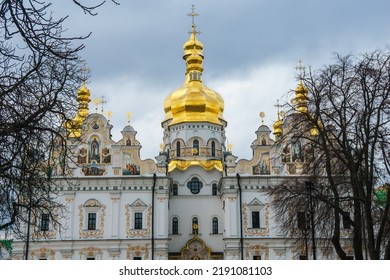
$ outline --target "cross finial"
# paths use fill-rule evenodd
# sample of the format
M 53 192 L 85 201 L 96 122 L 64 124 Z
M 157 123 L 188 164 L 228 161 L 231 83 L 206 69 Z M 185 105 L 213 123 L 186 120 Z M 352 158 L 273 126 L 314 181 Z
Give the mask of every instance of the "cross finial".
M 105 106 L 103 105 L 107 103 L 107 101 L 106 101 L 104 96 L 102 96 L 101 99 L 101 111 L 103 115 L 104 109 L 103 107 Z
M 83 80 L 85 80 L 82 82 L 86 83 L 88 79 L 88 74 L 89 74 L 91 70 L 87 65 L 86 61 L 83 61 L 83 65 L 84 64 L 82 68 L 79 70 L 82 72 L 83 76 Z
M 192 31 L 189 32 L 189 34 L 193 33 L 194 34 L 198 34 L 199 36 L 200 32 L 198 31 L 196 31 L 195 18 L 195 17 L 199 15 L 199 14 L 195 12 L 195 5 L 192 5 L 191 10 L 191 12 L 186 15 L 193 17 L 192 18 Z
M 96 114 L 98 111 L 98 106 L 101 102 L 100 98 L 95 98 L 94 97 L 93 102 L 95 106 Z
M 278 120 L 280 119 L 280 109 L 282 106 L 281 104 L 280 106 L 279 100 L 278 98 L 277 103 L 276 105 L 273 105 L 277 108 Z
M 307 68 L 303 65 L 303 61 L 301 59 L 300 61 L 299 59 L 298 64 L 295 68 L 298 72 L 298 76 L 300 80 L 304 77 L 303 76 L 304 70 Z

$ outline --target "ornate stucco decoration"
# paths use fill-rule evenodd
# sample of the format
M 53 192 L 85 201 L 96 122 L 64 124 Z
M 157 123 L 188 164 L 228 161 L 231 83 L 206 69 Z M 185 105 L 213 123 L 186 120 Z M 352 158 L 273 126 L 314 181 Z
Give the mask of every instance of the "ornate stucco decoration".
M 83 256 L 86 258 L 91 257 L 99 257 L 101 260 L 102 254 L 103 256 L 103 252 L 100 248 L 89 246 L 91 247 L 82 248 L 79 253 L 82 260 Z
M 53 250 L 49 248 L 40 248 L 38 249 L 32 250 L 30 254 L 31 259 L 43 259 L 54 260 L 55 253 L 54 250 Z
M 246 252 L 245 256 L 247 260 L 252 259 L 249 257 L 256 255 L 264 255 L 264 259 L 267 260 L 269 260 L 269 250 L 268 243 L 266 243 L 263 245 L 256 244 L 246 243 Z
M 126 236 L 127 238 L 132 237 L 130 238 L 139 237 L 150 237 L 151 227 L 151 205 L 147 206 L 143 212 L 144 214 L 145 212 L 146 219 L 146 228 L 144 229 L 134 229 L 132 226 L 133 223 L 132 218 L 135 207 L 143 207 L 143 205 L 134 203 L 131 205 L 127 204 L 125 207 L 126 211 L 125 210 L 126 226 Z
M 264 204 L 264 221 L 265 223 L 263 228 L 249 228 L 249 221 L 248 214 L 249 216 L 248 209 L 248 204 L 245 203 L 243 206 L 244 229 L 244 234 L 248 236 L 265 236 L 269 234 L 269 203 Z
M 79 205 L 79 232 L 80 238 L 102 238 L 104 234 L 104 228 L 105 214 L 106 216 L 105 210 L 106 206 L 101 204 L 97 201 L 93 199 L 87 201 L 84 205 Z M 89 208 L 87 207 L 94 208 L 97 213 L 98 218 L 100 218 L 100 225 L 98 229 L 92 230 L 86 230 L 84 224 L 85 224 L 84 215 L 85 214 L 87 214 L 86 208 Z
M 187 169 L 192 166 L 199 166 L 203 168 L 204 170 L 208 171 L 214 169 L 215 169 L 222 172 L 223 168 L 222 163 L 220 160 L 171 160 L 168 167 L 168 172 L 171 172 L 176 169 L 183 171 Z
M 211 251 L 211 249 L 207 246 L 205 242 L 196 235 L 193 238 L 188 241 L 187 242 L 185 246 L 181 249 L 181 259 L 186 260 L 205 260 L 210 259 Z
M 144 259 L 142 260 L 148 260 L 149 258 L 149 253 L 148 244 L 143 245 L 128 245 L 126 252 L 127 259 L 131 259 L 134 257 L 140 257 Z
M 53 212 L 53 217 L 55 217 L 53 221 L 50 224 L 50 230 L 46 231 L 41 231 L 37 222 L 36 223 L 37 219 L 36 217 L 34 222 L 36 225 L 34 228 L 34 233 L 33 231 L 32 237 L 35 239 L 52 239 L 56 238 L 57 232 L 58 220 L 57 222 L 58 212 L 58 208 L 55 208 Z

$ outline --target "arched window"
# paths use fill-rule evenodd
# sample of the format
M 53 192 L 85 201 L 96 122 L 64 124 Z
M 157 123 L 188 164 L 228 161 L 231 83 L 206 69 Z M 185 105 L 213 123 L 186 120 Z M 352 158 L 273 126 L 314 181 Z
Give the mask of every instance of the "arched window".
M 193 155 L 199 155 L 199 142 L 198 140 L 194 140 L 193 143 Z
M 173 196 L 177 196 L 178 194 L 178 185 L 177 184 L 173 184 L 173 187 L 172 192 Z
M 212 141 L 211 144 L 211 156 L 214 157 L 215 157 L 215 141 Z
M 195 216 L 192 220 L 192 233 L 194 234 L 198 234 L 199 230 L 198 218 L 196 217 Z
M 190 182 L 187 183 L 187 187 L 190 189 L 191 193 L 196 194 L 198 194 L 199 193 L 201 188 L 203 187 L 203 183 L 196 177 L 193 177 Z
M 214 234 L 218 234 L 218 218 L 216 217 L 215 216 L 212 220 L 212 233 Z
M 180 157 L 180 144 L 179 140 L 176 144 L 176 156 L 179 157 Z
M 218 193 L 217 186 L 218 185 L 214 183 L 212 186 L 212 195 L 216 196 Z
M 175 216 L 172 220 L 172 234 L 178 234 L 178 218 L 176 217 Z

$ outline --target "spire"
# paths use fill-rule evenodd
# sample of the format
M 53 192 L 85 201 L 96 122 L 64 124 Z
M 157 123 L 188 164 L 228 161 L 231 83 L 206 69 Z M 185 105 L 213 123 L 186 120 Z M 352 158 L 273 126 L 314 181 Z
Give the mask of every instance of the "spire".
M 295 97 L 293 100 L 294 105 L 296 106 L 296 110 L 300 113 L 307 113 L 308 111 L 308 91 L 306 87 L 305 87 L 303 83 L 304 71 L 306 67 L 303 65 L 302 60 L 298 60 L 298 64 L 295 68 L 298 72 L 299 84 L 296 89 L 295 92 Z
M 273 126 L 274 130 L 273 134 L 277 137 L 280 137 L 282 134 L 282 127 L 281 129 L 282 124 L 281 115 L 283 115 L 281 111 L 279 110 L 281 106 L 279 103 L 279 100 L 277 100 L 277 104 L 274 106 L 277 107 L 277 115 L 278 119 L 277 120 L 274 124 Z
M 187 42 L 183 45 L 184 53 L 183 59 L 186 60 L 186 67 L 187 65 L 186 74 L 186 80 L 191 81 L 201 81 L 201 75 L 203 71 L 203 65 L 202 67 L 203 59 L 203 44 L 197 40 L 196 35 L 200 35 L 200 32 L 196 30 L 196 27 L 194 19 L 198 15 L 195 11 L 194 5 L 192 5 L 191 12 L 186 15 L 193 17 L 192 18 L 192 27 L 189 33 L 190 37 Z

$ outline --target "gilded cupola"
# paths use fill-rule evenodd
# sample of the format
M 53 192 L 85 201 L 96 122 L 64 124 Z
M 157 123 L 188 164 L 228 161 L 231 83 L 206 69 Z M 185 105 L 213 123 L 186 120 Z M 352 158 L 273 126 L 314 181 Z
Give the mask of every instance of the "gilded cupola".
M 165 118 L 163 122 L 169 121 L 169 126 L 181 123 L 190 122 L 207 122 L 220 125 L 225 122 L 223 116 L 224 106 L 224 102 L 221 96 L 216 92 L 205 86 L 202 80 L 203 66 L 203 46 L 196 36 L 198 33 L 193 22 L 189 40 L 183 44 L 184 54 L 183 58 L 186 62 L 186 66 L 185 81 L 181 87 L 167 96 L 164 102 L 164 106 Z
M 308 111 L 308 90 L 303 84 L 302 80 L 301 78 L 299 84 L 297 87 L 295 91 L 295 94 L 294 103 L 296 106 L 296 110 L 300 113 L 307 113 Z
M 77 100 L 79 104 L 78 106 L 78 110 L 76 116 L 71 120 L 66 123 L 66 127 L 68 131 L 69 135 L 69 137 L 76 138 L 82 137 L 81 136 L 81 128 L 85 119 L 88 117 L 89 113 L 89 109 L 88 105 L 91 100 L 90 97 L 90 91 L 87 87 L 85 83 L 84 83 L 78 91 L 77 94 Z

